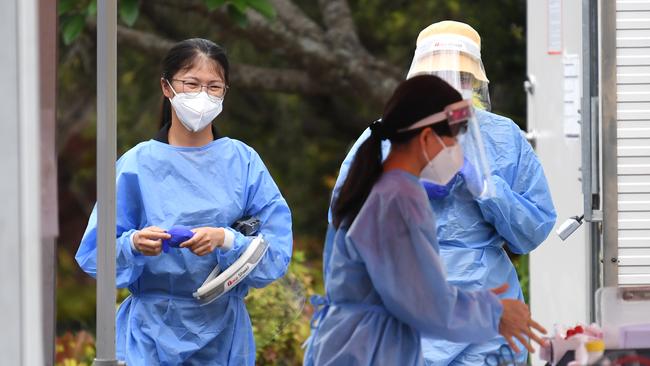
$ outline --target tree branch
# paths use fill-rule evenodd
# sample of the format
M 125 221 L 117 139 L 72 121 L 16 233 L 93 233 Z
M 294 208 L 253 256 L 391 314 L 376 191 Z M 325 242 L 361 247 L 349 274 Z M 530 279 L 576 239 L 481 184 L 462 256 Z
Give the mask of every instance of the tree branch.
M 327 28 L 327 36 L 333 43 L 351 50 L 357 50 L 360 52 L 366 52 L 358 37 L 349 6 L 346 0 L 318 0 L 324 22 Z
M 320 26 L 310 18 L 297 6 L 291 0 L 270 0 L 277 13 L 279 20 L 295 33 L 308 37 L 316 41 L 321 42 L 325 42 L 324 31 Z
M 312 81 L 308 74 L 302 71 L 293 69 L 276 69 L 233 63 L 230 73 L 231 83 L 237 87 L 269 91 L 274 91 L 315 95 L 327 92 L 327 89 Z M 160 57 L 166 53 L 174 44 L 174 42 L 156 35 L 137 30 L 124 27 L 118 26 L 117 31 L 119 40 L 124 43 Z
M 239 64 L 234 64 L 232 70 L 232 83 L 237 87 L 262 90 L 303 94 L 312 95 L 320 95 L 328 93 L 330 89 L 325 85 L 321 85 L 313 81 L 308 74 L 302 71 L 290 69 L 275 69 Z

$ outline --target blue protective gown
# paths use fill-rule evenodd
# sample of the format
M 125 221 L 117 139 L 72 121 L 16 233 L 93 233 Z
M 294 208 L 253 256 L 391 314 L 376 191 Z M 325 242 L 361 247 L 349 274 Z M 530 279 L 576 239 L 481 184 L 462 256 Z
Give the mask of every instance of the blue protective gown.
M 440 253 L 447 271 L 447 278 L 450 283 L 466 290 L 490 289 L 508 282 L 509 290 L 500 297 L 524 300 L 516 271 L 503 248 L 506 244 L 513 253 L 524 254 L 529 253 L 544 241 L 555 224 L 556 214 L 547 182 L 540 162 L 518 126 L 510 119 L 479 109 L 476 113 L 486 153 L 491 164 L 491 177 L 495 187 L 495 198 L 474 199 L 466 187 L 463 179 L 457 179 L 448 197 L 440 200 L 431 200 L 431 206 L 435 214 Z M 497 350 L 506 341 L 499 336 L 487 342 L 475 345 L 465 342 L 453 342 L 423 338 L 423 351 L 427 365 L 469 365 L 482 364 L 486 355 Z M 370 135 L 368 128 L 354 144 L 343 163 L 332 196 L 337 194 L 345 180 L 350 165 L 358 148 Z M 333 246 L 331 240 L 333 229 L 330 224 L 324 250 L 324 274 L 329 272 L 328 264 Z M 385 140 L 382 146 L 384 158 L 389 153 L 390 143 Z M 525 350 L 517 357 L 521 361 L 526 360 L 527 354 Z M 331 224 L 331 212 L 328 220 Z
M 393 170 L 383 174 L 372 190 L 352 225 L 343 224 L 334 234 L 329 261 L 330 270 L 325 280 L 328 302 L 319 313 L 317 327 L 311 335 L 304 365 L 353 365 L 358 366 L 381 365 L 423 365 L 420 335 L 443 337 L 452 340 L 484 341 L 496 337 L 502 310 L 498 297 L 488 291 L 467 292 L 448 284 L 439 255 L 433 213 L 426 201 L 426 194 L 417 177 L 400 170 Z
M 292 248 L 291 215 L 287 204 L 257 153 L 242 142 L 223 137 L 202 147 L 179 147 L 152 140 L 141 143 L 124 154 L 119 160 L 116 168 L 117 218 L 116 262 L 118 288 L 128 287 L 131 293 L 118 310 L 116 336 L 118 357 L 131 365 L 255 365 L 255 348 L 250 320 L 243 300 L 250 287 L 262 287 L 285 274 L 290 260 Z M 251 214 L 261 220 L 260 231 L 270 243 L 269 249 L 259 264 L 248 277 L 223 297 L 206 306 L 200 306 L 191 296 L 218 263 L 223 269 L 232 264 L 246 248 L 251 240 L 236 231 L 232 249 L 224 251 L 218 249 L 206 256 L 197 256 L 188 249 L 173 249 L 158 256 L 144 256 L 131 250 L 130 236 L 136 230 L 151 226 L 167 229 L 174 225 L 183 225 L 191 227 L 229 227 L 234 221 Z M 92 276 L 96 276 L 96 246 L 97 224 L 95 207 L 75 258 L 83 270 Z

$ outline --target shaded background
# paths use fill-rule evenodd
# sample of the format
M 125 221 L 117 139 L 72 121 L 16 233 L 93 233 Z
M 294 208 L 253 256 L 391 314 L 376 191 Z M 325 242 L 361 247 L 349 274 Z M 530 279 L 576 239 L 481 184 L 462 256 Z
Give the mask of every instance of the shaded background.
M 300 365 L 302 344 L 309 332 L 310 305 L 301 308 L 300 299 L 322 290 L 321 258 L 330 192 L 345 154 L 362 130 L 381 114 L 383 103 L 408 70 L 419 31 L 432 23 L 449 18 L 471 24 L 482 36 L 482 58 L 489 78 L 493 111 L 511 118 L 525 129 L 525 95 L 522 87 L 525 76 L 525 0 L 433 0 L 411 1 L 381 0 L 243 0 L 237 1 L 203 0 L 161 0 L 153 1 L 119 0 L 120 26 L 118 33 L 118 156 L 141 141 L 152 138 L 159 127 L 161 96 L 159 80 L 161 58 L 174 42 L 193 37 L 207 38 L 226 47 L 233 67 L 230 90 L 224 103 L 224 112 L 214 121 L 221 134 L 244 141 L 258 151 L 292 209 L 295 240 L 294 255 L 289 274 L 283 282 L 263 290 L 254 290 L 247 300 L 258 344 L 258 364 Z M 95 192 L 95 131 L 96 79 L 95 2 L 87 0 L 59 0 L 57 136 L 60 235 L 58 242 L 57 311 L 57 362 L 72 359 L 87 363 L 94 356 L 93 335 L 95 324 L 95 284 L 76 264 L 74 256 L 96 197 Z M 522 283 L 527 293 L 527 258 L 516 259 Z M 119 296 L 129 295 L 123 289 Z

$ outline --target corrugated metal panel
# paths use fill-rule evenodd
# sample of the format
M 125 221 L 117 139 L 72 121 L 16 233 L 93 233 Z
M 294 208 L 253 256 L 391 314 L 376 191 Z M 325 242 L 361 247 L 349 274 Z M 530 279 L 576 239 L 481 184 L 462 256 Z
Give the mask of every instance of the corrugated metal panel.
M 621 66 L 617 68 L 617 82 L 619 85 L 630 84 L 650 84 L 650 66 Z
M 635 230 L 632 229 L 628 230 L 619 230 L 619 248 L 640 248 L 647 247 L 650 242 L 650 230 Z
M 617 118 L 619 121 L 624 120 L 644 120 L 650 118 L 650 103 L 646 102 L 641 102 L 633 103 L 627 102 L 617 103 Z
M 646 211 L 650 205 L 650 194 L 619 194 L 618 206 L 619 212 L 631 212 Z
M 616 4 L 617 8 L 616 36 L 617 48 L 617 123 L 618 211 L 618 231 L 619 285 L 650 285 L 650 0 L 618 0 Z
M 620 16 L 626 12 L 637 12 L 650 11 L 650 1 L 646 0 L 618 0 L 616 5 L 617 13 L 617 17 Z

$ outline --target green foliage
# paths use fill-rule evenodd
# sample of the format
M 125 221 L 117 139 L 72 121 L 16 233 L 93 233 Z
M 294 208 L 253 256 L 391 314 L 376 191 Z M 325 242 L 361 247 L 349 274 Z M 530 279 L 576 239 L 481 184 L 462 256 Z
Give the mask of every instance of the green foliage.
M 313 269 L 306 265 L 304 253 L 295 250 L 287 275 L 283 278 L 262 289 L 253 289 L 247 297 L 246 302 L 251 319 L 256 345 L 256 364 L 261 365 L 295 365 L 301 363 L 303 355 L 301 345 L 310 333 L 309 325 L 310 315 L 304 308 L 306 301 L 314 292 L 313 288 L 315 279 L 312 273 Z
M 138 0 L 119 0 L 119 11 L 120 19 L 126 24 L 130 27 L 134 25 L 138 17 L 139 13 L 139 4 Z
M 97 12 L 97 0 L 60 0 L 57 7 L 58 14 L 61 18 L 61 33 L 64 44 L 69 45 L 77 39 L 85 28 L 87 17 L 95 17 Z M 258 12 L 265 17 L 269 19 L 274 19 L 276 15 L 274 8 L 268 0 L 202 0 L 208 10 L 212 11 L 226 5 L 229 16 L 241 27 L 245 27 L 247 23 L 246 10 L 251 9 Z M 118 7 L 120 21 L 130 27 L 134 25 L 139 17 L 140 13 L 140 0 L 119 0 Z
M 85 23 L 85 18 L 81 15 L 77 14 L 77 15 L 70 16 L 63 19 L 61 25 L 63 40 L 66 45 L 70 44 L 75 39 L 76 39 L 81 32 L 83 28 Z
M 523 293 L 524 297 L 524 301 L 529 304 L 530 303 L 529 286 L 529 255 L 522 255 L 515 259 L 513 263 L 517 272 L 520 283 Z
M 55 366 L 88 366 L 92 365 L 95 355 L 95 342 L 93 337 L 89 332 L 81 331 L 74 334 L 71 332 L 67 332 L 61 336 L 56 338 L 55 353 Z

